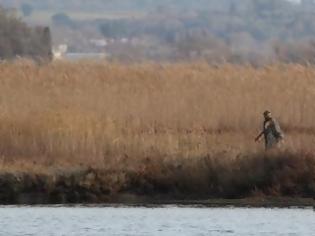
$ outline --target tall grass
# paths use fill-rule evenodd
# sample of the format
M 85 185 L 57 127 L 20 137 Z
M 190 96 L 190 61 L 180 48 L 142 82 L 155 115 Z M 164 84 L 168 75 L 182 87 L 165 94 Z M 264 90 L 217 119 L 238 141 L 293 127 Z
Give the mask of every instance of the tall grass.
M 81 62 L 77 63 L 57 62 L 49 65 L 39 66 L 27 61 L 0 64 L 0 164 L 3 168 L 16 165 L 23 167 L 34 164 L 42 166 L 96 166 L 100 168 L 134 168 L 152 157 L 160 163 L 170 160 L 180 163 L 198 157 L 210 155 L 216 157 L 227 156 L 232 159 L 242 155 L 263 151 L 263 143 L 257 144 L 252 141 L 262 126 L 262 112 L 267 109 L 271 110 L 280 123 L 286 134 L 285 150 L 312 152 L 315 139 L 315 67 L 279 64 L 258 69 L 248 66 L 227 65 L 211 66 L 202 62 L 192 64 L 142 64 L 130 65 L 110 64 L 103 62 Z

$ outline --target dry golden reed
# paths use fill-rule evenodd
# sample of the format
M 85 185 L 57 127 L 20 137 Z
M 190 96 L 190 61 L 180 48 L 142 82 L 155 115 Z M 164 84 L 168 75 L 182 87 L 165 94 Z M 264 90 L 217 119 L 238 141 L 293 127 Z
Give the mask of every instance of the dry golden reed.
M 271 110 L 282 126 L 286 135 L 285 149 L 313 151 L 315 128 L 315 67 L 308 66 L 279 64 L 257 69 L 250 66 L 224 65 L 212 66 L 202 62 L 195 63 L 159 64 L 144 64 L 126 65 L 102 62 L 58 62 L 39 66 L 26 60 L 13 63 L 0 63 L 0 163 L 2 167 L 17 163 L 35 163 L 44 166 L 90 165 L 105 168 L 119 166 L 148 158 L 157 158 L 161 161 L 186 159 L 209 155 L 234 157 L 263 150 L 263 143 L 257 144 L 252 140 L 260 130 L 262 121 L 262 112 L 267 109 Z

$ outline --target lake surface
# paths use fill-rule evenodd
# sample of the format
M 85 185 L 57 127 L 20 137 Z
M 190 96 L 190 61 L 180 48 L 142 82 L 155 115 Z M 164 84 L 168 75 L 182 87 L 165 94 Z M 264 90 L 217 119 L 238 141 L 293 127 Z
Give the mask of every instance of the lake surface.
M 232 236 L 236 235 L 269 236 L 282 236 L 287 235 L 308 236 L 315 235 L 315 213 L 313 209 L 257 209 L 235 208 L 213 208 L 175 207 L 148 208 L 140 207 L 123 207 L 118 207 L 0 207 L 0 235 L 41 235 L 45 236 L 66 235 L 84 236 L 111 235 L 123 236 L 126 235 L 160 235 L 201 236 L 205 235 L 218 236 L 225 235 Z

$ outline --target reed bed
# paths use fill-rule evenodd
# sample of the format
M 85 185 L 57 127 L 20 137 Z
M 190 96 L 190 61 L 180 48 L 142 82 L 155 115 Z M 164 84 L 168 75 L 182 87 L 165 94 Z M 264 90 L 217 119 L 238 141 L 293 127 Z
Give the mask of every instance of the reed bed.
M 169 160 L 180 161 L 208 155 L 215 157 L 227 156 L 232 159 L 242 155 L 263 152 L 263 143 L 257 144 L 252 141 L 262 126 L 262 112 L 267 109 L 271 110 L 280 123 L 286 135 L 285 150 L 312 152 L 315 139 L 315 68 L 310 66 L 276 64 L 262 68 L 225 64 L 217 66 L 212 66 L 202 62 L 169 64 L 141 64 L 127 65 L 103 62 L 58 62 L 40 66 L 28 61 L 20 61 L 13 63 L 0 63 L 0 165 L 4 168 L 25 168 L 29 165 L 45 167 L 76 166 L 95 166 L 101 168 L 133 168 L 149 158 L 155 158 L 161 162 Z
M 57 62 L 45 65 L 38 65 L 28 61 L 0 62 L 0 203 L 32 203 L 35 198 L 35 203 L 102 202 L 112 200 L 117 201 L 119 194 L 128 193 L 150 196 L 166 195 L 171 199 L 220 197 L 231 198 L 258 196 L 288 196 L 311 197 L 315 195 L 315 152 L 313 145 L 315 141 L 315 68 L 311 66 L 277 64 L 261 68 L 225 64 L 214 66 L 202 62 L 169 64 L 135 64 L 131 65 L 89 61 L 72 63 L 68 62 Z M 262 127 L 262 111 L 271 110 L 280 123 L 285 135 L 285 142 L 281 149 L 266 154 L 262 143 L 255 143 L 254 139 Z

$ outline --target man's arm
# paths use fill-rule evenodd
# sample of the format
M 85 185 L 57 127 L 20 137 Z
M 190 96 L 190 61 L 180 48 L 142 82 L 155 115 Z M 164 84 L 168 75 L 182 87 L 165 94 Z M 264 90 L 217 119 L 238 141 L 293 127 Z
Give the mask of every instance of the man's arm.
M 263 135 L 264 135 L 264 131 L 263 131 L 255 138 L 255 142 L 258 142 Z

